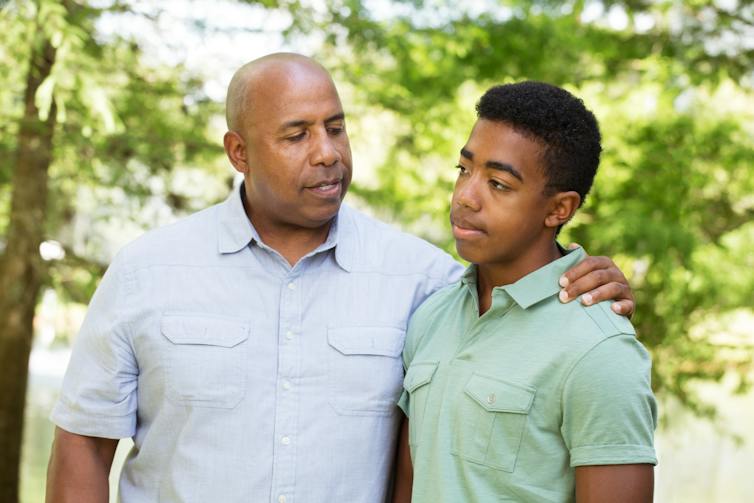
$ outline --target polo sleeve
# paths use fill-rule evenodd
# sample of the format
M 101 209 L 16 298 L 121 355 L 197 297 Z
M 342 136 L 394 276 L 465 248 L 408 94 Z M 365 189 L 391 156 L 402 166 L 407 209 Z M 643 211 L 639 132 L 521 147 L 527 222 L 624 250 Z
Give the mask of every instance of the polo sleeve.
M 136 421 L 138 367 L 131 344 L 128 320 L 123 315 L 126 307 L 131 300 L 126 295 L 130 281 L 119 256 L 113 262 L 104 276 L 92 299 L 86 317 L 73 345 L 71 357 L 63 382 L 60 396 L 51 414 L 51 420 L 60 427 L 72 433 L 96 437 L 117 439 L 134 436 Z
M 427 290 L 424 294 L 428 297 L 435 292 L 440 289 L 459 280 L 464 273 L 465 269 L 462 265 L 445 252 L 438 249 L 436 259 L 433 264 L 433 270 L 431 276 L 433 280 L 429 281 Z
M 596 345 L 575 364 L 565 381 L 562 396 L 563 418 L 561 433 L 571 455 L 570 466 L 625 464 L 657 464 L 653 443 L 653 436 L 657 421 L 657 409 L 650 382 L 651 360 L 645 348 L 631 334 L 620 334 L 608 338 Z
M 404 374 L 405 379 L 405 372 L 409 367 L 416 351 L 416 344 L 420 335 L 419 331 L 419 327 L 423 325 L 420 320 L 423 309 L 418 309 L 412 316 L 409 321 L 405 341 L 404 348 L 402 354 Z M 408 392 L 404 388 L 397 404 L 408 418 L 409 413 L 409 401 L 410 397 Z

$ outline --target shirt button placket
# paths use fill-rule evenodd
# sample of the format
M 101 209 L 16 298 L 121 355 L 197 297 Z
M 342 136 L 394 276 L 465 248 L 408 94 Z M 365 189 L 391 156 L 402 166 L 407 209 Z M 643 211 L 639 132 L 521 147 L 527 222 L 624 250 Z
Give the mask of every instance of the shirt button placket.
M 272 488 L 272 503 L 292 503 L 295 484 L 296 446 L 297 433 L 296 429 L 297 421 L 296 416 L 298 408 L 298 391 L 296 386 L 300 348 L 298 334 L 300 330 L 299 324 L 301 319 L 300 305 L 302 305 L 301 298 L 300 278 L 288 277 L 284 281 L 281 289 L 278 346 L 278 365 L 275 418 L 275 434 L 277 438 L 274 449 Z

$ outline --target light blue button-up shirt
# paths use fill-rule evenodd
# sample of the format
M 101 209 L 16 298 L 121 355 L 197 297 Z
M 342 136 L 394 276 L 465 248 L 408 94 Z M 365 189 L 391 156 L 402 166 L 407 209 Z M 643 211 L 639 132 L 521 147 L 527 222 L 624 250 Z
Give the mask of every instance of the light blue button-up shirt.
M 343 204 L 326 242 L 291 267 L 278 253 L 263 244 L 244 212 L 238 189 L 227 201 L 148 234 L 125 247 L 115 258 L 93 298 L 86 319 L 75 342 L 72 357 L 52 420 L 64 430 L 84 435 L 109 438 L 133 437 L 134 443 L 119 482 L 122 503 L 150 502 L 384 502 L 390 476 L 399 414 L 396 405 L 403 381 L 401 354 L 408 317 L 429 294 L 460 277 L 463 269 L 448 255 L 420 239 L 398 231 Z

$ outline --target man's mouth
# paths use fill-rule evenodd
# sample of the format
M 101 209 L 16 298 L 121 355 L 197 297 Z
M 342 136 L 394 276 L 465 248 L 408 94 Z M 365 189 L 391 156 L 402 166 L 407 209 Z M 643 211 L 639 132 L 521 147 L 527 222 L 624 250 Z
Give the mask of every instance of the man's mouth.
M 334 179 L 320 182 L 306 188 L 310 191 L 319 196 L 327 198 L 340 196 L 342 184 L 342 179 Z

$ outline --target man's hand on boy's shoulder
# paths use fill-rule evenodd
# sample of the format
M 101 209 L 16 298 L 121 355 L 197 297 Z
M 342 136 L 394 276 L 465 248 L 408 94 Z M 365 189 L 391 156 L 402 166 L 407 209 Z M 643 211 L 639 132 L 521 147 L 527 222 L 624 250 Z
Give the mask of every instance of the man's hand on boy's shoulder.
M 590 305 L 607 300 L 613 300 L 612 309 L 616 313 L 630 318 L 635 310 L 635 302 L 633 293 L 624 274 L 609 257 L 601 256 L 588 256 L 584 260 L 567 271 L 561 276 L 559 283 L 562 288 L 559 297 L 562 302 L 568 302 L 581 296 L 581 302 L 585 305 Z M 568 248 L 574 248 L 573 244 Z

